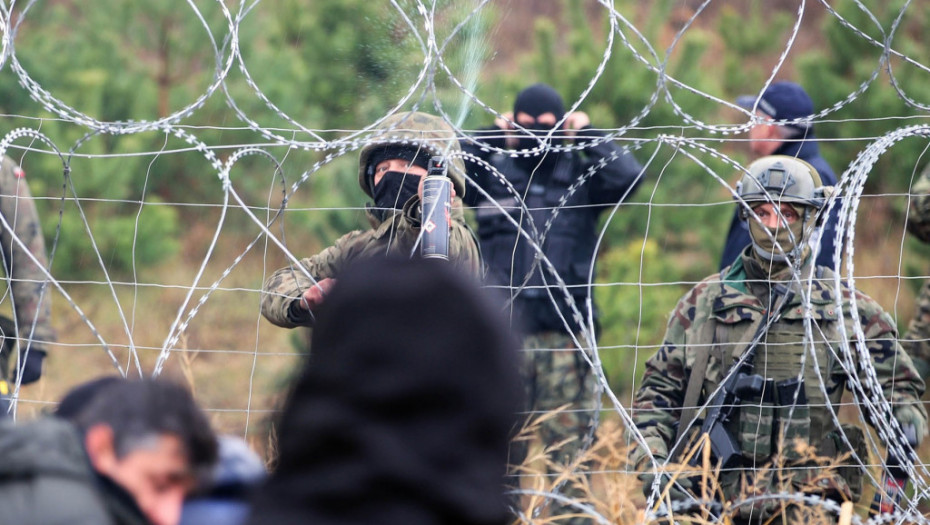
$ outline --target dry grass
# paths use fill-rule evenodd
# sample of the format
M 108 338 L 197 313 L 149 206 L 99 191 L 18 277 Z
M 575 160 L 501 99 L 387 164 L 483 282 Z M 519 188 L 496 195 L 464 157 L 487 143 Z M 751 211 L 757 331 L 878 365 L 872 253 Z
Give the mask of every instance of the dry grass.
M 535 525 L 569 523 L 572 517 L 591 519 L 593 515 L 579 509 L 578 514 L 550 516 L 545 495 L 557 492 L 561 494 L 570 493 L 582 505 L 590 508 L 597 516 L 593 523 L 603 521 L 618 525 L 657 522 L 666 523 L 732 523 L 741 509 L 748 510 L 751 506 L 755 515 L 764 508 L 774 514 L 767 524 L 802 523 L 809 525 L 828 525 L 838 523 L 835 511 L 817 503 L 826 483 L 833 479 L 835 471 L 847 457 L 831 458 L 817 456 L 813 447 L 797 443 L 794 448 L 797 456 L 791 459 L 776 458 L 770 466 L 755 471 L 752 482 L 743 481 L 740 496 L 726 502 L 719 482 L 720 472 L 712 466 L 709 455 L 709 447 L 692 447 L 683 456 L 681 464 L 669 464 L 665 472 L 673 481 L 690 476 L 694 493 L 701 501 L 721 503 L 721 519 L 710 514 L 708 505 L 694 505 L 685 512 L 659 513 L 660 508 L 673 509 L 677 507 L 667 487 L 648 510 L 639 473 L 629 463 L 629 441 L 621 425 L 615 420 L 607 420 L 600 426 L 594 444 L 570 465 L 557 465 L 550 461 L 554 451 L 537 446 L 524 463 L 516 469 L 522 478 L 521 489 L 531 494 L 523 495 L 520 505 L 525 517 L 514 522 Z M 865 519 L 875 490 L 865 479 L 863 494 L 858 502 L 846 501 L 840 507 L 847 524 L 854 513 Z M 788 466 L 800 464 L 815 466 L 803 481 L 789 479 L 785 474 Z M 538 421 L 521 432 L 520 439 L 533 439 Z M 799 500 L 767 499 L 765 495 L 775 493 L 790 494 Z M 697 467 L 688 464 L 695 450 L 702 450 Z M 799 501 L 802 496 L 813 496 L 807 501 Z

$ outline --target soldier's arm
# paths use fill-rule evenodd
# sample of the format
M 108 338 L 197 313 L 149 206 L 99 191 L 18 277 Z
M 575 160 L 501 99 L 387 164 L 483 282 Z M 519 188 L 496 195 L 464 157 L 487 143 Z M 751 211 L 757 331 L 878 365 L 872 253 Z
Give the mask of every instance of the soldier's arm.
M 456 198 L 453 206 L 450 236 L 449 255 L 450 261 L 455 267 L 469 275 L 479 278 L 483 277 L 483 264 L 475 235 L 465 222 L 460 199 Z
M 900 342 L 905 351 L 911 358 L 921 377 L 930 377 L 930 279 L 924 283 L 920 291 L 914 315 L 909 323 L 908 328 Z
M 857 292 L 857 303 L 867 346 L 885 398 L 889 400 L 897 413 L 903 406 L 910 406 L 921 415 L 926 429 L 926 412 L 919 400 L 925 389 L 925 384 L 913 362 L 898 342 L 896 328 L 893 320 L 876 302 L 867 296 Z
M 357 244 L 356 240 L 361 232 L 355 231 L 343 236 L 332 246 L 313 256 L 301 260 L 300 264 L 306 272 L 296 267 L 290 265 L 274 272 L 264 283 L 261 300 L 261 314 L 272 323 L 285 328 L 293 328 L 299 326 L 312 326 L 313 318 L 310 312 L 299 307 L 299 301 L 305 291 L 321 280 L 328 278 L 335 278 L 340 268 L 353 257 Z M 307 277 L 308 272 L 313 278 Z
M 676 308 L 669 323 L 662 347 L 647 362 L 642 383 L 635 396 L 632 407 L 632 417 L 637 429 L 642 433 L 652 455 L 662 459 L 668 457 L 670 447 L 675 438 L 683 400 L 688 379 L 685 361 L 685 344 L 684 331 L 681 321 L 688 314 L 688 308 L 683 298 Z M 649 455 L 640 446 L 636 446 L 631 454 L 631 463 L 640 467 Z
M 578 131 L 576 140 L 581 143 L 588 143 L 588 147 L 582 150 L 582 154 L 586 157 L 585 170 L 593 168 L 594 172 L 587 184 L 591 185 L 590 195 L 594 204 L 613 204 L 623 199 L 629 198 L 644 178 L 643 167 L 631 153 L 626 152 L 612 140 L 593 145 L 593 141 L 604 136 L 602 132 L 595 130 L 589 126 Z
M 919 239 L 924 242 L 930 242 L 930 163 L 922 171 L 918 179 L 911 188 L 911 195 L 907 220 L 907 229 Z
M 449 261 L 458 268 L 476 277 L 481 277 L 482 269 L 482 264 L 476 239 L 472 232 L 467 226 L 464 220 L 464 213 L 462 207 L 462 200 L 456 195 L 451 208 L 451 219 L 449 243 Z M 421 205 L 418 197 L 412 197 L 404 206 L 402 219 L 397 226 L 397 231 L 395 243 L 409 250 L 413 247 L 421 231 Z
M 4 227 L 0 236 L 6 273 L 9 278 L 19 332 L 18 336 L 25 339 L 32 333 L 32 340 L 40 345 L 45 342 L 55 342 L 56 336 L 50 321 L 51 289 L 42 268 L 48 267 L 46 250 L 37 211 L 22 170 L 9 157 L 4 157 L 0 169 L 0 212 L 12 228 L 12 232 Z M 26 250 L 13 240 L 13 234 L 21 240 Z

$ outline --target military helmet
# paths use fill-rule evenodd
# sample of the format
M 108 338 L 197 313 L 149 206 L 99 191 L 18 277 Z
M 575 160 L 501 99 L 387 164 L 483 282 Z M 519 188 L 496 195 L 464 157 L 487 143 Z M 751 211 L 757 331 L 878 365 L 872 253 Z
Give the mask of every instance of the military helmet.
M 762 202 L 788 203 L 811 207 L 818 210 L 824 207 L 825 201 L 824 188 L 817 170 L 810 164 L 794 157 L 779 155 L 762 157 L 752 163 L 736 187 L 737 196 L 747 203 Z M 748 217 L 748 210 L 742 208 L 743 219 Z
M 463 197 L 465 193 L 465 169 L 458 140 L 452 128 L 439 117 L 420 112 L 406 112 L 393 115 L 387 118 L 376 128 L 368 143 L 361 149 L 359 159 L 359 183 L 362 189 L 368 196 L 373 198 L 373 189 L 370 182 L 369 170 L 374 168 L 369 165 L 373 153 L 387 146 L 410 146 L 423 148 L 433 155 L 456 155 L 448 163 L 448 177 L 452 180 L 457 197 Z

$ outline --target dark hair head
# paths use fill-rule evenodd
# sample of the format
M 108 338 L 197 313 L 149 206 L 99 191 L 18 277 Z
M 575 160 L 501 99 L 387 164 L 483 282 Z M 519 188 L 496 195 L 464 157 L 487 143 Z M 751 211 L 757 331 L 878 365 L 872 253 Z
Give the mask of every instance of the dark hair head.
M 83 408 L 70 418 L 83 433 L 97 424 L 104 424 L 112 429 L 117 456 L 122 457 L 135 450 L 150 437 L 167 434 L 177 437 L 183 444 L 192 470 L 199 473 L 211 468 L 217 459 L 217 440 L 208 420 L 187 389 L 173 382 L 159 379 L 142 379 L 138 380 L 118 380 L 100 386 Z
M 475 283 L 458 274 L 447 261 L 373 258 L 347 268 L 320 309 L 313 332 L 311 358 L 296 383 L 279 422 L 279 466 L 257 496 L 250 525 L 290 523 L 412 525 L 451 523 L 462 525 L 502 525 L 508 521 L 503 490 L 509 438 L 522 402 L 517 370 L 517 343 L 499 314 L 499 309 Z
M 55 416 L 72 421 L 94 400 L 99 393 L 108 387 L 120 382 L 127 380 L 117 375 L 105 376 L 80 384 L 68 391 L 60 401 L 54 413 Z

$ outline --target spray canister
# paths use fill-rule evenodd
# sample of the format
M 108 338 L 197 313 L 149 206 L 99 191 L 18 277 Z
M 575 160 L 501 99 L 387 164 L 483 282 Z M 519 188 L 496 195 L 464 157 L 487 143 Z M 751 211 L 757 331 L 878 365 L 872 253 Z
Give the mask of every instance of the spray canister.
M 447 166 L 443 156 L 434 156 L 430 159 L 427 175 L 424 180 L 421 214 L 422 227 L 421 256 L 425 258 L 439 258 L 449 260 L 449 242 L 451 223 L 451 194 L 452 182 L 447 175 Z

